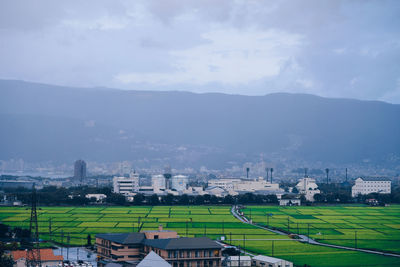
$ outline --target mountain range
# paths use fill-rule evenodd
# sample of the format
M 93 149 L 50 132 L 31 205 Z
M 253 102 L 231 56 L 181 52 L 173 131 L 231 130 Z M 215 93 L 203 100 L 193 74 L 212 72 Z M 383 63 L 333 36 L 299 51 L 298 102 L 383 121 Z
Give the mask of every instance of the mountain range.
M 391 163 L 398 164 L 400 160 L 400 105 L 376 101 L 365 101 L 350 99 L 335 99 L 303 94 L 276 93 L 263 96 L 251 96 L 210 93 L 200 94 L 176 91 L 140 91 L 103 88 L 74 88 L 11 80 L 0 80 L 0 160 L 19 158 L 35 162 L 46 161 L 71 162 L 78 158 L 103 162 L 132 160 L 144 166 L 169 163 L 181 166 L 209 166 L 214 168 L 233 163 L 242 163 L 263 157 L 343 164 L 363 162 Z

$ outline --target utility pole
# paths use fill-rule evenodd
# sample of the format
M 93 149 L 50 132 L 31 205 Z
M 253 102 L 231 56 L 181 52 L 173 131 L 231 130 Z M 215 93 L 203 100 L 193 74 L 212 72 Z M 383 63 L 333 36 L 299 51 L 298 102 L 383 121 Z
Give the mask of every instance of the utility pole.
M 305 171 L 304 178 L 307 178 L 308 175 L 307 174 L 308 168 L 305 168 L 304 171 Z
M 243 248 L 245 251 L 246 245 L 246 234 L 243 234 Z
M 52 229 L 51 222 L 52 218 L 50 216 L 49 221 L 49 230 L 50 240 L 52 240 Z
M 29 243 L 29 247 L 27 253 L 26 265 L 29 267 L 41 267 L 41 261 L 39 241 L 38 221 L 37 218 L 37 202 L 35 184 L 33 184 L 32 188 L 31 209 L 31 213 L 29 229 L 30 238 Z
M 63 249 L 64 243 L 63 245 L 64 235 L 63 230 L 61 230 L 61 255 L 63 255 Z
M 357 248 L 357 229 L 355 232 L 355 248 Z
M 240 245 L 238 246 L 239 250 L 239 258 L 238 267 L 240 267 L 240 262 L 241 250 Z
M 248 166 L 246 169 L 247 176 L 247 180 L 249 178 L 249 174 L 250 168 Z
M 139 215 L 138 219 L 138 223 L 137 232 L 141 231 L 140 230 L 140 224 L 141 218 Z
M 67 260 L 69 260 L 69 254 L 70 240 L 70 235 L 68 232 L 67 237 Z
M 274 256 L 274 240 L 272 240 L 272 256 Z
M 346 167 L 345 172 L 345 180 L 347 183 L 348 179 L 348 170 Z

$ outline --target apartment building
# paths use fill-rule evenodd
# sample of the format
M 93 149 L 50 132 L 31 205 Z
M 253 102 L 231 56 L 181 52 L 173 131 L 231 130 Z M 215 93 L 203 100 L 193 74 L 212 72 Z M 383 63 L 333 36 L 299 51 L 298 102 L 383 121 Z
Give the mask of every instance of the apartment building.
M 98 266 L 101 267 L 110 262 L 138 262 L 152 251 L 161 257 L 174 267 L 216 267 L 221 266 L 221 252 L 222 246 L 207 237 L 193 238 L 179 238 L 175 231 L 163 230 L 161 226 L 157 231 L 145 231 L 137 233 L 116 233 L 100 234 L 96 235 L 96 241 L 98 257 Z
M 390 179 L 384 178 L 370 177 L 372 178 L 360 178 L 362 177 L 355 179 L 355 184 L 352 188 L 352 197 L 355 197 L 360 194 L 363 195 L 374 193 L 390 194 L 391 192 L 391 183 Z

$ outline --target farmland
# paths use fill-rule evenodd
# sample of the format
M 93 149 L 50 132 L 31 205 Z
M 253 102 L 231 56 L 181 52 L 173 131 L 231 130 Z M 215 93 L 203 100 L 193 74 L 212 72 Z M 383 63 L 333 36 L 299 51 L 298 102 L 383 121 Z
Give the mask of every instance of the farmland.
M 400 205 L 385 207 L 335 206 L 323 207 L 291 207 L 251 206 L 243 210 L 245 216 L 262 225 L 267 225 L 295 233 L 308 235 L 319 242 L 345 246 L 361 248 L 400 253 Z
M 159 206 L 152 207 L 140 206 L 130 207 L 42 207 L 38 209 L 39 230 L 41 238 L 47 240 L 52 240 L 72 245 L 84 245 L 89 233 L 93 238 L 96 233 L 117 232 L 129 232 L 141 230 L 153 230 L 162 224 L 164 228 L 177 231 L 179 235 L 192 237 L 205 235 L 214 239 L 224 236 L 227 243 L 238 245 L 251 252 L 261 254 L 272 255 L 290 260 L 299 265 L 308 264 L 312 266 L 376 266 L 399 265 L 400 259 L 395 258 L 305 244 L 291 239 L 286 236 L 280 235 L 240 222 L 232 216 L 228 206 Z M 290 221 L 290 225 L 297 224 L 296 220 L 307 220 L 299 224 L 299 231 L 306 231 L 303 224 L 314 218 L 307 206 L 300 212 L 307 217 L 296 217 L 300 211 L 289 208 L 253 206 L 244 210 L 246 214 L 252 212 L 252 219 L 261 223 L 266 222 L 266 214 L 274 213 L 270 220 L 270 224 L 275 223 L 276 227 L 285 227 L 285 219 L 291 211 L 294 216 Z M 0 221 L 10 226 L 29 227 L 30 210 L 26 208 L 0 207 Z M 390 216 L 399 218 L 394 207 Z M 316 230 L 312 232 L 312 237 L 320 237 Z M 324 234 L 324 238 L 333 231 L 320 227 L 327 230 Z M 387 221 L 389 225 L 397 225 L 394 221 Z M 396 251 L 397 245 L 393 243 L 391 247 Z M 336 241 L 349 241 L 345 239 Z M 321 226 L 325 223 L 320 221 Z

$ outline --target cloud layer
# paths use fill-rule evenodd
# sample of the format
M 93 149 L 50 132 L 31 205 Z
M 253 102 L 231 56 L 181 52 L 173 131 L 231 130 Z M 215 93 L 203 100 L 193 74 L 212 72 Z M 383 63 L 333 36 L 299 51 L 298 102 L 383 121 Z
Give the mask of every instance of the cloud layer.
M 273 92 L 299 92 L 331 97 L 345 97 L 386 101 L 400 104 L 400 2 L 380 0 L 372 1 L 342 1 L 318 0 L 296 1 L 217 1 L 157 1 L 60 1 L 42 0 L 33 2 L 18 0 L 0 2 L 0 78 L 25 80 L 73 86 L 103 86 L 127 89 L 158 90 L 185 90 L 197 92 L 220 92 L 253 95 L 262 95 Z

